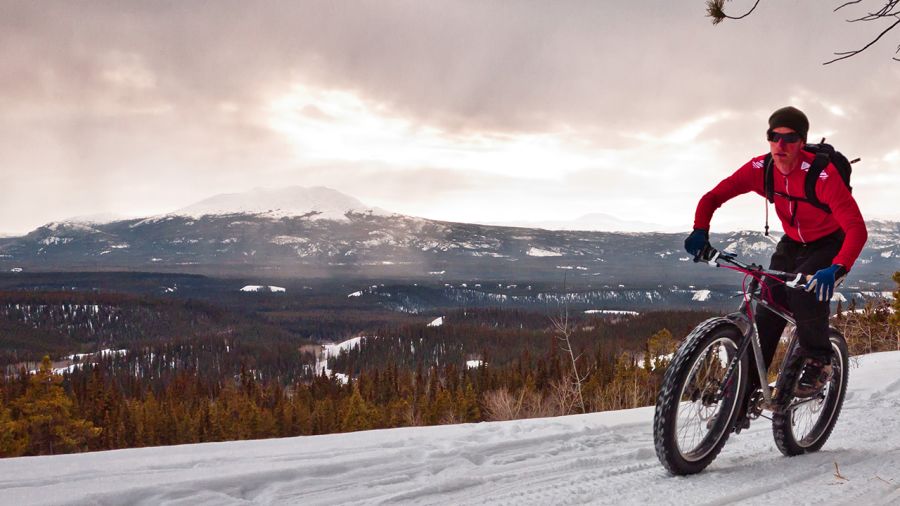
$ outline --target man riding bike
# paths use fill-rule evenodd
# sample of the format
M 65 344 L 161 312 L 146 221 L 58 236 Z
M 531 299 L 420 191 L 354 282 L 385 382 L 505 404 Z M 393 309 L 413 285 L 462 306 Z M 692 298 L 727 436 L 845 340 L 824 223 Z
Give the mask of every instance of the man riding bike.
M 814 275 L 803 290 L 785 290 L 785 286 L 767 283 L 775 301 L 791 310 L 797 321 L 796 329 L 800 345 L 797 359 L 805 362 L 794 392 L 797 397 L 810 397 L 819 391 L 830 379 L 832 372 L 831 358 L 832 350 L 828 335 L 828 320 L 833 292 L 853 266 L 867 239 L 866 226 L 857 204 L 834 164 L 829 162 L 813 183 L 817 204 L 805 197 L 806 177 L 817 155 L 805 149 L 809 123 L 804 113 L 793 107 L 784 107 L 774 112 L 769 119 L 768 139 L 770 154 L 754 157 L 701 198 L 696 209 L 693 232 L 685 239 L 685 249 L 696 258 L 706 260 L 714 251 L 708 243 L 710 223 L 715 210 L 732 198 L 752 191 L 774 200 L 776 212 L 785 231 L 771 259 L 770 269 Z M 771 364 L 778 342 L 787 322 L 766 308 L 758 308 L 756 322 L 766 368 Z M 739 412 L 735 428 L 746 428 L 750 421 Z M 758 378 L 750 374 L 749 393 L 760 387 Z M 771 186 L 766 188 L 767 175 Z

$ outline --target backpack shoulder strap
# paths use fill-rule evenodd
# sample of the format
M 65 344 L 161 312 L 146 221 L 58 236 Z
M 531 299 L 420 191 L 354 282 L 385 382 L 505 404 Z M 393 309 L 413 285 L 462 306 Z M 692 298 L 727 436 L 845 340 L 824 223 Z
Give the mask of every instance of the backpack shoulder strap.
M 771 152 L 764 157 L 764 169 L 763 173 L 764 181 L 764 191 L 765 197 L 770 203 L 774 203 L 774 185 L 773 158 Z
M 830 207 L 820 201 L 817 196 L 815 189 L 820 175 L 830 162 L 830 158 L 828 154 L 823 152 L 818 152 L 815 156 L 814 160 L 807 173 L 805 180 L 805 193 L 807 202 L 812 205 L 826 212 L 831 213 Z

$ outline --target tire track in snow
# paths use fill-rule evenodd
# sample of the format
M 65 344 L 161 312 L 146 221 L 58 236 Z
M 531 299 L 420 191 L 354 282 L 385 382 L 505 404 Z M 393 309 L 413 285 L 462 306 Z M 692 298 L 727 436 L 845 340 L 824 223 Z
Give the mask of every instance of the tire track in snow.
M 494 457 L 495 461 L 505 458 L 518 464 L 519 480 L 499 475 L 486 477 L 483 484 L 473 484 L 468 496 L 442 493 L 442 499 L 462 504 L 475 503 L 508 504 L 579 504 L 634 504 L 650 502 L 656 504 L 727 504 L 739 501 L 761 502 L 780 501 L 793 504 L 821 504 L 835 501 L 833 487 L 840 487 L 841 501 L 852 502 L 860 495 L 877 504 L 892 500 L 896 491 L 889 482 L 879 491 L 872 492 L 871 482 L 879 471 L 900 470 L 897 455 L 900 450 L 886 452 L 883 447 L 885 432 L 900 433 L 894 410 L 886 411 L 877 408 L 893 408 L 898 403 L 895 381 L 869 397 L 848 402 L 829 443 L 818 453 L 791 458 L 783 457 L 774 445 L 771 434 L 771 425 L 764 419 L 755 421 L 752 429 L 730 439 L 719 459 L 705 473 L 687 478 L 669 477 L 659 466 L 651 447 L 649 427 L 617 427 L 619 453 L 633 456 L 637 462 L 626 465 L 609 456 L 582 457 L 575 453 L 580 441 L 589 446 L 586 435 L 570 440 L 570 448 L 564 453 L 543 450 L 539 464 L 527 465 L 529 459 L 503 455 Z M 834 463 L 839 461 L 842 474 L 870 477 L 849 485 L 834 478 Z M 433 488 L 395 498 L 422 501 L 430 493 L 440 489 Z M 849 442 L 847 449 L 837 446 Z M 534 453 L 540 453 L 539 449 L 532 446 Z

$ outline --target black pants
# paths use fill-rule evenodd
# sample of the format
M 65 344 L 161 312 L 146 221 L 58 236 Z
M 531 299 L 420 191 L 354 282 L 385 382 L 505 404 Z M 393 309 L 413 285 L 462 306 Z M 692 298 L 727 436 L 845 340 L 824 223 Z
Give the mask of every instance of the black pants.
M 769 281 L 768 285 L 776 303 L 787 308 L 793 313 L 797 323 L 797 334 L 802 353 L 807 356 L 826 358 L 831 356 L 832 351 L 828 335 L 830 303 L 818 301 L 814 292 L 787 288 L 779 283 Z M 770 262 L 770 269 L 796 273 L 813 274 L 820 269 L 829 267 L 843 244 L 844 234 L 841 230 L 810 243 L 799 243 L 784 235 L 778 244 Z M 771 364 L 778 343 L 786 324 L 785 320 L 766 308 L 758 307 L 756 321 L 766 368 Z M 755 370 L 755 361 L 751 352 L 751 387 L 757 386 L 758 380 Z

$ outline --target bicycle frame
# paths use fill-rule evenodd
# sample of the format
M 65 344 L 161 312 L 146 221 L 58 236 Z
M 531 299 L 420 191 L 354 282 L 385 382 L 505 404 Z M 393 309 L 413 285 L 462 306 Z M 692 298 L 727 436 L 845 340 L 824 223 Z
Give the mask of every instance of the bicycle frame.
M 754 316 L 755 312 L 753 304 L 766 308 L 796 327 L 796 321 L 791 313 L 775 304 L 767 290 L 760 287 L 760 282 L 763 278 L 768 277 L 783 283 L 790 288 L 798 288 L 803 280 L 804 274 L 793 274 L 768 270 L 753 264 L 748 265 L 738 261 L 729 255 L 717 253 L 708 263 L 716 267 L 724 267 L 741 272 L 751 279 L 749 286 L 743 287 L 743 297 L 739 310 L 725 316 L 741 330 L 743 337 L 726 370 L 725 375 L 716 396 L 717 400 L 722 398 L 735 370 L 749 347 L 752 346 L 760 386 L 769 385 L 767 376 L 768 372 L 765 363 Z M 763 407 L 772 410 L 775 406 L 774 399 L 778 397 L 777 389 L 770 392 L 769 388 L 762 388 Z M 784 360 L 788 360 L 797 345 L 796 333 L 789 341 Z M 737 267 L 722 266 L 718 261 L 727 261 Z

